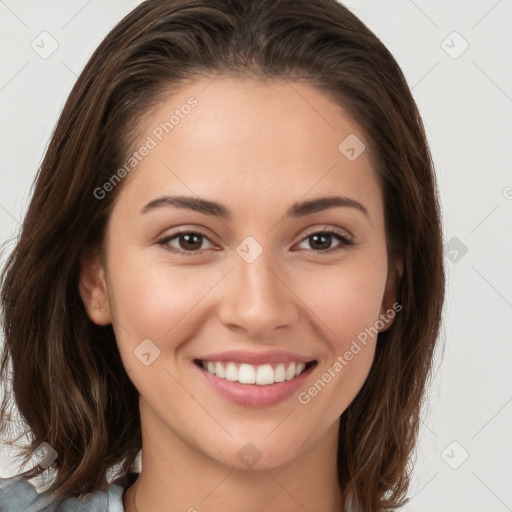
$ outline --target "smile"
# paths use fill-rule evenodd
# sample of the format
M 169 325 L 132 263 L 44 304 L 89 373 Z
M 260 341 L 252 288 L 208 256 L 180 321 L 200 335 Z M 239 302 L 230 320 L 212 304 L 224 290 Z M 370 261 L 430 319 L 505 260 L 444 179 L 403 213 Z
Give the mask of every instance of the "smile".
M 254 365 L 246 363 L 211 361 L 198 360 L 193 361 L 199 366 L 210 374 L 225 380 L 242 384 L 254 384 L 260 386 L 266 386 L 291 380 L 299 376 L 316 362 L 313 361 L 307 363 L 301 362 L 292 362 L 270 363 L 258 365 Z

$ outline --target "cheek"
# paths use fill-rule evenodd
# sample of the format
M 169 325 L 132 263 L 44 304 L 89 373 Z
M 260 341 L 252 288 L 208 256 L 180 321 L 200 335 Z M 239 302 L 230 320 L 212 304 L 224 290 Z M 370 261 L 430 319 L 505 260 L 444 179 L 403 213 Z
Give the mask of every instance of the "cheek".
M 322 334 L 336 352 L 345 351 L 352 340 L 367 328 L 374 325 L 379 318 L 386 283 L 387 267 L 385 254 L 382 258 L 361 258 L 352 264 L 340 265 L 335 271 L 331 266 L 314 273 L 314 279 L 302 279 L 302 286 L 298 282 L 296 290 L 300 290 L 300 296 L 311 311 L 319 320 L 318 324 L 322 330 Z
M 193 269 L 175 266 L 163 265 L 161 261 L 150 261 L 140 253 L 135 252 L 131 254 L 112 254 L 112 261 L 116 262 L 109 271 L 109 298 L 116 339 L 125 370 L 142 396 L 160 396 L 162 389 L 171 390 L 177 396 L 186 401 L 179 386 L 175 386 L 165 369 L 175 372 L 174 359 L 168 357 L 178 352 L 180 345 L 189 339 L 192 331 L 191 322 L 197 325 L 201 307 L 200 299 L 212 285 L 205 287 L 212 277 L 201 273 L 197 276 Z M 149 352 L 149 359 L 144 355 Z
M 190 272 L 178 267 L 171 270 L 142 257 L 140 253 L 117 255 L 112 251 L 111 261 L 115 262 L 109 272 L 109 299 L 111 310 L 114 320 L 117 339 L 124 343 L 137 344 L 148 337 L 158 345 L 165 335 L 178 324 L 180 320 L 193 305 L 193 299 L 198 295 L 191 286 Z
M 111 252 L 111 261 L 116 262 L 109 271 L 109 301 L 115 324 L 114 328 L 121 350 L 132 352 L 145 339 L 151 339 L 163 353 L 177 350 L 180 344 L 190 336 L 191 330 L 199 327 L 200 319 L 205 313 L 205 295 L 220 279 L 223 274 L 201 266 L 181 266 L 169 263 L 167 256 L 162 248 L 162 254 L 142 250 L 124 254 Z
M 320 362 L 315 381 L 310 383 L 310 387 L 302 390 L 298 397 L 299 403 L 304 406 L 313 414 L 318 414 L 326 426 L 336 419 L 351 403 L 365 382 L 373 361 L 377 337 L 376 327 L 379 316 L 386 283 L 387 267 L 385 253 L 382 257 L 360 259 L 356 264 L 348 265 L 337 272 L 327 269 L 324 277 L 320 272 L 315 277 L 315 281 L 303 286 L 301 293 L 307 297 L 307 305 L 320 320 L 317 324 L 327 347 L 324 359 Z

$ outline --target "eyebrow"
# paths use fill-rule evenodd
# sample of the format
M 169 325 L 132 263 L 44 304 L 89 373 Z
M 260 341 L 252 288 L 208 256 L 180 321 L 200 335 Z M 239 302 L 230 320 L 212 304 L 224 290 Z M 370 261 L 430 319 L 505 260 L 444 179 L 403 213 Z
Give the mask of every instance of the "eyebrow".
M 223 205 L 217 202 L 200 198 L 188 196 L 163 196 L 152 200 L 145 205 L 141 210 L 141 214 L 145 214 L 152 210 L 162 207 L 173 207 L 192 210 L 207 215 L 218 217 L 226 220 L 231 218 L 231 213 L 229 209 Z M 335 196 L 323 197 L 306 201 L 294 203 L 284 216 L 286 217 L 299 218 L 331 208 L 336 207 L 343 207 L 356 209 L 361 212 L 369 219 L 369 215 L 367 210 L 359 201 L 343 196 L 337 195 Z

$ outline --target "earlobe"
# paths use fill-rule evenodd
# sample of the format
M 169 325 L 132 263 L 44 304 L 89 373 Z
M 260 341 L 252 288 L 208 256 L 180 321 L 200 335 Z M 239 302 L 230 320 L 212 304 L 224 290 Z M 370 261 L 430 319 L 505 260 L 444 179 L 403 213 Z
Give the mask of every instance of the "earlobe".
M 82 253 L 80 260 L 79 292 L 89 317 L 93 322 L 99 325 L 107 325 L 112 322 L 108 297 L 104 268 L 97 251 L 87 250 Z

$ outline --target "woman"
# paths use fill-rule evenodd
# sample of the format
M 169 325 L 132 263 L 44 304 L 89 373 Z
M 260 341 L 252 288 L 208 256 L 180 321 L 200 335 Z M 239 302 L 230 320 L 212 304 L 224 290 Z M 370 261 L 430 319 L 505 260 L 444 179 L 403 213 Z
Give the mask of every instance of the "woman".
M 444 291 L 441 227 L 434 170 L 420 115 L 397 62 L 373 33 L 336 0 L 294 1 L 278 0 L 150 0 L 137 7 L 114 28 L 94 53 L 69 96 L 42 164 L 18 244 L 6 264 L 2 284 L 5 344 L 1 370 L 5 379 L 12 360 L 12 393 L 33 440 L 22 453 L 34 468 L 14 478 L 0 480 L 0 510 L 45 510 L 172 511 L 176 510 L 385 511 L 404 505 L 410 474 L 408 463 L 417 437 L 420 414 L 440 326 Z M 46 472 L 55 478 L 44 494 L 37 495 L 27 479 Z M 2 432 L 7 433 L 7 395 L 2 408 Z M 141 473 L 134 464 L 141 450 Z

